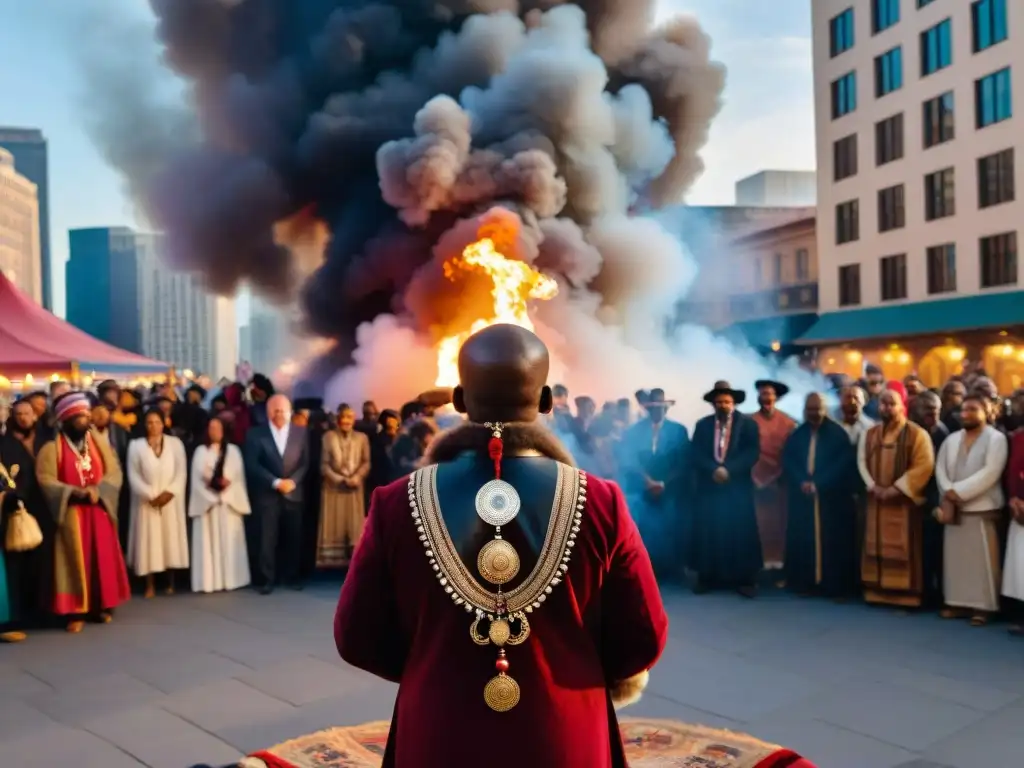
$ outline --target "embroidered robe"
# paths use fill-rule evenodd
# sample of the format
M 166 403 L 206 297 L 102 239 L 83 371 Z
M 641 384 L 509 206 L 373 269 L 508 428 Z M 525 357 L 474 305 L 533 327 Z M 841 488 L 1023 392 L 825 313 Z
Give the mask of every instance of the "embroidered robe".
M 1024 601 L 1024 525 L 1011 519 L 1009 526 L 1002 582 L 1002 595 L 1018 601 Z M 1009 459 L 1004 480 L 1008 499 L 1024 499 L 1024 430 L 1019 430 L 1010 437 Z
M 446 768 L 475 765 L 486 754 L 492 766 L 586 766 L 590 768 L 626 768 L 610 687 L 644 673 L 658 660 L 667 638 L 667 620 L 648 555 L 617 484 L 590 477 L 568 570 L 529 618 L 531 633 L 526 642 L 508 649 L 509 673 L 521 687 L 521 702 L 508 712 L 494 712 L 484 703 L 483 687 L 495 673 L 496 647 L 475 645 L 469 634 L 474 614 L 452 600 L 432 567 L 411 512 L 409 482 L 405 479 L 375 490 L 364 534 L 342 588 L 335 621 L 335 637 L 340 656 L 352 665 L 400 684 L 383 768 Z M 495 530 L 478 522 L 473 501 L 482 480 L 493 479 L 493 465 L 484 455 L 441 463 L 434 494 L 428 467 L 413 476 L 413 493 L 424 516 L 448 530 L 451 539 L 438 553 L 460 584 L 466 580 L 456 563 L 476 577 L 476 555 Z M 563 550 L 546 537 L 550 519 L 568 500 L 570 516 L 578 501 L 559 492 L 555 474 L 571 479 L 577 471 L 546 458 L 516 458 L 503 461 L 502 477 L 516 488 L 524 503 L 520 515 L 501 532 L 523 558 L 519 579 L 509 585 L 512 590 L 532 573 L 534 560 L 551 558 L 557 567 Z M 495 734 L 521 734 L 512 748 L 495 750 Z
M 85 438 L 91 466 L 84 467 L 75 449 L 62 434 L 41 448 L 36 461 L 37 478 L 50 511 L 57 523 L 54 557 L 54 581 L 53 612 L 59 615 L 80 615 L 101 610 L 110 610 L 130 598 L 130 589 L 124 559 L 119 545 L 116 518 L 122 475 L 120 467 L 109 446 L 90 432 Z M 72 497 L 72 492 L 89 487 L 99 488 L 99 502 L 94 504 Z
M 928 483 L 934 470 L 935 458 L 931 439 L 927 432 L 917 425 L 904 419 L 872 427 L 858 444 L 858 467 L 868 493 L 864 543 L 861 561 L 861 576 L 867 601 L 907 607 L 920 607 L 923 597 L 922 541 L 923 533 L 921 505 L 925 503 Z M 880 501 L 870 493 L 876 485 L 885 488 L 896 488 L 901 494 L 896 500 Z

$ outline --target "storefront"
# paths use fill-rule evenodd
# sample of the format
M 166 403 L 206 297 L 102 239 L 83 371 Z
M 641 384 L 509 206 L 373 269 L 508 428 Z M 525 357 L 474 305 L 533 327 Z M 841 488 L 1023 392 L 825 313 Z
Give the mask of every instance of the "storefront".
M 930 387 L 939 387 L 952 376 L 962 372 L 965 366 L 979 363 L 1004 394 L 1024 385 L 1024 291 L 827 313 L 798 340 L 798 344 L 816 348 L 818 366 L 825 373 L 841 373 L 859 379 L 868 363 L 879 366 L 887 379 L 901 379 L 914 372 Z

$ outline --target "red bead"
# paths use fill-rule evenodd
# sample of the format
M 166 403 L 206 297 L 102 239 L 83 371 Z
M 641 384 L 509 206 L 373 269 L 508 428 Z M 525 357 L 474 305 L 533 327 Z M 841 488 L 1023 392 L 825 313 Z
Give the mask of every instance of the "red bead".
M 509 663 L 507 659 L 503 658 L 496 659 L 495 666 L 496 670 L 500 673 L 505 673 L 509 668 Z
M 488 446 L 488 453 L 491 459 L 499 462 L 503 454 L 503 443 L 501 439 L 493 436 L 489 441 Z

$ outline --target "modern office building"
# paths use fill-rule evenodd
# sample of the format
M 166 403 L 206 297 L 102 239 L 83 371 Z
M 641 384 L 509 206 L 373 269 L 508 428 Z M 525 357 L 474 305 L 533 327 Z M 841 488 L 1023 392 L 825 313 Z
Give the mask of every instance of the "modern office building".
M 36 185 L 16 170 L 12 154 L 0 147 L 0 270 L 26 295 L 39 304 L 42 300 L 42 282 L 39 231 L 39 209 Z
M 38 205 L 38 237 L 41 263 L 40 267 L 41 279 L 41 302 L 46 309 L 53 311 L 52 271 L 50 239 L 49 204 L 48 151 L 47 140 L 40 130 L 35 129 L 0 126 L 0 148 L 6 149 L 14 158 L 14 166 L 18 173 L 36 185 Z
M 823 361 L 855 375 L 866 360 L 879 363 L 891 378 L 916 370 L 932 385 L 959 370 L 962 360 L 980 361 L 1005 390 L 1024 382 L 1024 302 L 1018 253 L 1018 230 L 1024 217 L 1024 201 L 1016 196 L 1016 151 L 1024 146 L 1024 127 L 1014 111 L 1024 109 L 1024 4 L 1015 0 L 814 0 L 812 7 L 818 179 L 818 248 L 821 319 L 803 339 L 824 349 Z
M 735 185 L 736 206 L 758 206 L 779 207 L 798 206 L 802 207 L 815 205 L 817 190 L 817 176 L 815 171 L 765 170 L 740 180 Z
M 172 363 L 178 368 L 208 375 L 215 380 L 221 376 L 232 376 L 238 359 L 238 342 L 233 299 L 208 293 L 199 275 L 170 270 L 161 259 L 162 238 L 158 235 L 139 233 L 127 227 L 72 230 L 70 234 L 70 256 L 66 268 L 67 320 L 96 337 L 122 348 Z

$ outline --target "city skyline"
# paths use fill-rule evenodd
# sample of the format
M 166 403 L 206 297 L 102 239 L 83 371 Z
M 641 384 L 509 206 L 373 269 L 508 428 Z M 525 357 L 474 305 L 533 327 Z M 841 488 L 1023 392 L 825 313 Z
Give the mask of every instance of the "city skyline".
M 701 153 L 707 170 L 686 197 L 690 204 L 731 204 L 736 180 L 765 169 L 814 169 L 814 123 L 809 3 L 804 0 L 780 0 L 770 9 L 752 8 L 742 0 L 664 0 L 658 4 L 659 19 L 683 12 L 695 14 L 712 39 L 712 55 L 725 64 L 729 72 L 722 110 L 712 127 L 710 140 Z M 55 312 L 63 316 L 65 304 L 64 266 L 69 250 L 68 231 L 73 228 L 128 226 L 147 231 L 148 227 L 138 219 L 120 178 L 110 169 L 88 137 L 86 127 L 88 113 L 80 70 L 80 52 L 72 41 L 80 35 L 79 19 L 54 0 L 40 0 L 27 8 L 16 0 L 0 0 L 0 17 L 8 21 L 0 29 L 0 91 L 6 95 L 0 106 L 0 125 L 40 128 L 50 144 L 52 271 Z M 138 5 L 122 0 L 87 0 L 81 7 L 118 22 L 107 33 L 115 38 L 119 29 L 134 30 L 126 50 L 139 57 L 139 68 L 153 67 L 158 50 Z M 151 37 L 140 39 L 138 29 Z

